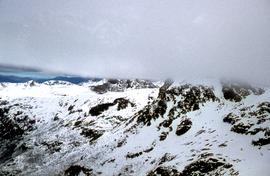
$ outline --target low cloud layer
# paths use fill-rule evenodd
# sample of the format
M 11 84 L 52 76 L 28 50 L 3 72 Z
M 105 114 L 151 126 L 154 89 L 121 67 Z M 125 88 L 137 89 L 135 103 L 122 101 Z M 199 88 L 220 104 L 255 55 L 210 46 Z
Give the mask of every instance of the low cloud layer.
M 49 70 L 79 74 L 87 76 L 161 79 L 168 78 L 181 79 L 197 77 L 234 77 L 253 80 L 262 83 L 270 84 L 270 0 L 228 0 L 224 1 L 202 0 L 173 0 L 169 1 L 161 0 L 114 0 L 110 1 L 106 0 L 45 0 L 0 0 L 0 63 L 34 67 Z

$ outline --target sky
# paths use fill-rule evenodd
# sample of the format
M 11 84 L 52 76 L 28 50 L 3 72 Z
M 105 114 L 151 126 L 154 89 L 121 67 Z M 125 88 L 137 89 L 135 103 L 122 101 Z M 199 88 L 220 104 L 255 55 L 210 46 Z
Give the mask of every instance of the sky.
M 232 77 L 250 80 L 270 85 L 270 0 L 264 0 L 136 0 L 22 0 L 0 0 L 0 64 L 32 67 L 47 70 L 57 71 L 94 77 L 163 79 L 170 78 L 179 80 L 184 79 L 216 77 Z

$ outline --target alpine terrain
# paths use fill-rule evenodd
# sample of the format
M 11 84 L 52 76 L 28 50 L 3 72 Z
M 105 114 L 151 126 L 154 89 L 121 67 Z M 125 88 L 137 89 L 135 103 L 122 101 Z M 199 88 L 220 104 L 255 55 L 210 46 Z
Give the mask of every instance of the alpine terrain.
M 76 84 L 63 81 L 48 81 L 41 83 L 31 81 L 24 83 L 0 83 L 0 176 L 47 176 L 64 175 L 69 176 L 86 175 L 125 176 L 129 175 L 150 176 L 160 175 L 165 176 L 213 175 L 248 176 L 270 176 L 270 88 L 251 86 L 244 83 L 214 80 L 175 82 L 169 80 L 162 82 L 156 82 L 145 80 L 134 80 L 104 79 Z

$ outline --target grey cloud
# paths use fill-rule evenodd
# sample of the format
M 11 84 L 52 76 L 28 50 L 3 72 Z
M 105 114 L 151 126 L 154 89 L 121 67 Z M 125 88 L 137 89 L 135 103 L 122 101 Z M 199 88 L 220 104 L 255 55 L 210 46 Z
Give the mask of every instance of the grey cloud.
M 169 1 L 159 0 L 138 1 L 126 0 L 80 0 L 76 1 L 68 0 L 23 0 L 0 0 L 0 63 L 27 66 L 92 76 L 111 77 L 130 77 L 162 79 L 169 77 L 177 79 L 196 77 L 236 77 L 253 80 L 262 83 L 270 84 L 270 0 L 228 0 L 224 1 L 198 0 L 173 0 Z

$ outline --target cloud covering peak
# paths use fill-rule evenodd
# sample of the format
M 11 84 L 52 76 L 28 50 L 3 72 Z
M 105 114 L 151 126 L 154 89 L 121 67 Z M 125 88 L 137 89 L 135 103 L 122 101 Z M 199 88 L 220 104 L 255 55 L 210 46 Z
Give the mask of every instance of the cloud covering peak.
M 76 1 L 68 0 L 23 0 L 0 0 L 0 63 L 35 67 L 46 69 L 90 76 L 109 77 L 130 77 L 162 79 L 169 77 L 176 79 L 182 79 L 192 77 L 221 77 L 225 76 L 256 80 L 262 83 L 270 83 L 270 4 L 269 0 L 228 0 L 224 1 L 198 0 L 173 0 L 169 1 L 159 0 L 139 0 L 135 1 L 129 0 L 80 0 Z

